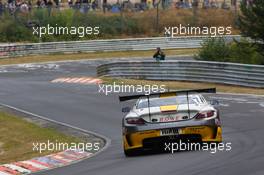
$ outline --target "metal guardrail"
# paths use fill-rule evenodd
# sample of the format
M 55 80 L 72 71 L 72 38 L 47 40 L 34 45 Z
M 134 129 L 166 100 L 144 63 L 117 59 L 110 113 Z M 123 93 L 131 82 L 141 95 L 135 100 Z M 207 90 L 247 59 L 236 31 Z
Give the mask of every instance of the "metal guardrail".
M 38 55 L 43 54 L 66 53 L 90 52 L 105 51 L 121 51 L 144 50 L 151 50 L 160 47 L 164 49 L 189 48 L 200 48 L 202 43 L 209 37 L 205 36 L 186 36 L 184 37 L 175 37 L 171 38 L 167 37 L 142 38 L 121 39 L 103 40 L 76 41 L 64 42 L 50 42 L 40 43 L 18 44 L 0 44 L 0 58 L 4 58 L 21 56 Z M 228 35 L 223 37 L 228 41 L 235 39 L 240 40 L 241 37 L 238 35 Z
M 128 78 L 136 79 L 157 80 L 173 80 L 186 81 L 205 82 L 226 84 L 244 86 L 251 87 L 264 88 L 264 66 L 258 65 L 239 64 L 233 63 L 214 62 L 200 61 L 166 61 L 162 62 L 144 61 L 137 61 L 131 62 L 125 61 L 127 62 L 115 62 L 107 64 L 101 65 L 97 68 L 97 72 L 98 76 L 106 76 Z

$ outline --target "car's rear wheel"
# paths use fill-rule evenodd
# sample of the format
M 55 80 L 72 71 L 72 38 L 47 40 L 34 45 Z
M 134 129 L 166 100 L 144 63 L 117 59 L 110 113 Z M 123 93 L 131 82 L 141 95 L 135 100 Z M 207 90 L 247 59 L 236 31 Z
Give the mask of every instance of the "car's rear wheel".
M 140 155 L 141 151 L 141 149 L 133 149 L 125 150 L 124 148 L 124 153 L 126 157 L 129 157 L 136 156 Z

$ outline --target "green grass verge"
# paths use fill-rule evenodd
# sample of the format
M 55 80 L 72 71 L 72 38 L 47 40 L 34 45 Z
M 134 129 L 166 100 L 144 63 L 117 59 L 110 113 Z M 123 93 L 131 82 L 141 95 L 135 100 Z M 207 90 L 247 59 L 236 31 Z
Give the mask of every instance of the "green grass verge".
M 80 140 L 77 138 L 65 135 L 53 129 L 44 128 L 13 115 L 2 111 L 0 111 L 0 164 L 12 162 L 22 160 L 27 160 L 31 158 L 46 155 L 54 152 L 51 151 L 44 151 L 41 155 L 38 151 L 33 151 L 33 143 L 40 143 L 45 142 L 46 144 L 48 140 L 52 142 L 73 143 L 78 143 Z
M 153 54 L 154 54 L 155 50 L 152 50 L 148 51 L 125 51 L 107 52 L 103 52 L 85 53 L 65 54 L 61 53 L 48 55 L 44 55 L 30 56 L 20 57 L 10 58 L 0 59 L 0 65 L 18 64 L 27 63 L 37 63 L 53 61 L 60 61 L 73 60 L 90 59 L 105 58 L 105 59 L 109 58 L 136 57 L 148 57 L 152 58 Z M 171 49 L 169 50 L 164 50 L 167 56 L 178 55 L 193 55 L 197 53 L 198 49 Z

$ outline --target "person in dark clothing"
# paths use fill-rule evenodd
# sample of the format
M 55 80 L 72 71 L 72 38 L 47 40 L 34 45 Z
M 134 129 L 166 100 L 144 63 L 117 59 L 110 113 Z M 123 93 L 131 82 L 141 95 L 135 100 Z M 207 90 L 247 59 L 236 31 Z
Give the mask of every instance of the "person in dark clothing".
M 48 2 L 47 0 L 43 0 L 45 6 L 47 6 Z
M 74 7 L 73 6 L 73 0 L 68 0 L 69 9 L 70 8 Z
M 2 0 L 0 0 L 0 15 L 1 17 L 4 10 L 4 3 L 3 5 Z
M 57 8 L 59 8 L 59 0 L 54 0 L 56 7 Z
M 53 4 L 54 3 L 50 0 L 47 2 L 47 7 L 50 8 L 52 8 Z
M 97 2 L 94 0 L 92 3 L 92 7 L 93 11 L 95 11 L 97 7 Z
M 75 5 L 75 9 L 80 9 L 81 7 L 81 1 L 80 0 L 76 0 L 74 7 Z
M 48 4 L 46 5 L 48 9 L 48 13 L 50 17 L 51 14 L 51 11 L 53 6 L 53 2 L 50 0 L 46 3 Z
M 49 12 L 49 14 L 50 14 L 52 7 L 53 9 L 53 4 L 52 0 L 48 0 L 46 6 Z
M 36 5 L 37 3 L 37 8 L 41 8 L 41 0 L 37 0 Z
M 107 7 L 107 0 L 103 0 L 103 12 L 106 13 Z
M 157 50 L 153 56 L 154 59 L 155 57 L 156 61 L 165 60 L 165 56 L 164 52 L 159 48 L 161 47 L 158 47 Z
M 31 11 L 32 9 L 32 4 L 31 0 L 29 0 L 27 4 L 28 6 L 28 11 Z

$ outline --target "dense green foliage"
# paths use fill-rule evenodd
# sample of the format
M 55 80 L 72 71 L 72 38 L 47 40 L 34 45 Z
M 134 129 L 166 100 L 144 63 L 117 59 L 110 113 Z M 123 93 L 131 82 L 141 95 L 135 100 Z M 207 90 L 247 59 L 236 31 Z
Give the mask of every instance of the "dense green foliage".
M 101 39 L 124 38 L 142 37 L 163 36 L 165 31 L 164 28 L 167 27 L 179 26 L 180 23 L 185 26 L 189 25 L 194 26 L 204 26 L 208 27 L 215 26 L 226 26 L 233 27 L 232 34 L 237 34 L 238 32 L 235 27 L 234 18 L 235 20 L 235 15 L 230 11 L 219 9 L 199 9 L 195 17 L 193 11 L 189 9 L 173 9 L 160 10 L 159 21 L 159 33 L 157 30 L 156 9 L 153 9 L 142 12 L 130 12 L 116 13 L 108 12 L 104 14 L 100 11 L 91 11 L 84 13 L 77 9 L 59 9 L 53 8 L 49 13 L 48 9 L 34 9 L 28 13 L 15 12 L 17 14 L 11 16 L 7 11 L 2 17 L 0 13 L 0 42 L 28 42 L 74 40 Z M 100 27 L 100 35 L 87 35 L 84 37 L 80 37 L 77 35 L 44 35 L 39 39 L 36 35 L 32 35 L 32 23 L 41 26 L 47 26 L 49 23 L 51 26 L 70 27 L 85 27 L 89 26 L 93 27 L 97 26 Z
M 78 40 L 82 40 L 102 38 L 112 38 L 119 37 L 123 34 L 127 35 L 132 34 L 139 35 L 141 31 L 135 19 L 123 17 L 119 15 L 115 15 L 109 16 L 98 15 L 91 13 L 84 14 L 74 10 L 67 10 L 59 11 L 53 8 L 50 14 L 47 9 L 39 9 L 35 10 L 29 14 L 19 14 L 14 16 L 10 16 L 7 12 L 1 17 L 0 30 L 0 42 L 13 42 L 28 41 L 32 42 L 45 41 L 57 41 Z M 33 35 L 33 26 L 38 26 L 47 27 L 48 24 L 54 27 L 58 26 L 71 28 L 72 27 L 93 27 L 91 28 L 98 27 L 100 32 L 98 35 L 85 35 L 84 37 L 80 37 L 78 34 L 74 35 L 65 34 L 55 35 L 50 35 L 46 34 L 39 38 L 37 34 Z
M 244 40 L 243 40 L 239 42 L 235 41 L 231 43 L 227 43 L 224 39 L 220 38 L 211 38 L 204 42 L 202 46 L 202 47 L 199 52 L 199 53 L 196 57 L 196 59 L 200 60 L 209 61 L 230 62 L 240 63 L 251 64 L 264 64 L 264 56 L 260 54 L 257 50 L 257 47 L 252 46 L 248 41 Z
M 242 13 L 239 17 L 239 21 L 238 26 L 242 33 L 242 35 L 249 37 L 255 41 L 256 42 L 253 42 L 254 47 L 256 47 L 260 53 L 264 55 L 264 6 L 264 1 L 262 0 L 256 0 L 252 1 L 249 5 L 245 0 L 243 0 L 241 4 L 241 8 L 240 8 Z
M 264 0 L 255 0 L 250 3 L 247 3 L 246 0 L 243 0 L 240 7 L 241 11 L 238 22 L 238 26 L 243 36 L 248 37 L 252 39 L 250 42 L 243 40 L 239 42 L 235 41 L 231 43 L 227 43 L 222 39 L 210 39 L 204 43 L 202 48 L 198 54 L 197 59 L 211 61 L 215 61 L 234 62 L 250 64 L 260 64 L 264 65 L 264 5 Z

